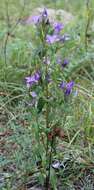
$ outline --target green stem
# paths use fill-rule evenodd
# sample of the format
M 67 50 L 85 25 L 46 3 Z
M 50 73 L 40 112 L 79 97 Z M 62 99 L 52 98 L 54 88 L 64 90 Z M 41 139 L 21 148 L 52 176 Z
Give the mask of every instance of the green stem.
M 50 155 L 49 154 L 49 142 L 48 135 L 48 131 L 47 129 L 47 134 L 46 149 L 46 168 L 48 165 L 48 173 L 47 173 L 45 182 L 46 186 L 45 185 L 46 189 L 47 190 L 49 189 L 50 177 L 50 169 L 51 165 L 50 167 L 51 163 L 52 153 L 51 154 L 52 150 L 52 146 L 51 148 Z M 45 95 L 46 101 L 47 99 L 46 104 L 46 116 L 45 114 L 46 118 L 45 116 L 46 124 L 46 129 L 50 128 L 49 127 L 49 105 L 48 101 L 49 93 L 48 85 L 48 81 L 46 81 Z M 45 27 L 43 27 L 42 36 L 42 40 L 41 38 L 45 52 L 45 67 L 46 65 L 45 72 L 45 80 L 47 75 L 48 75 L 48 71 L 47 56 L 47 51 L 46 47 L 45 38 L 46 34 Z
M 46 177 L 46 182 L 45 187 L 46 185 L 46 190 L 49 190 L 50 180 L 51 168 L 52 158 L 52 154 L 53 146 L 54 138 L 52 138 L 51 145 L 50 153 L 49 157 L 49 161 L 48 174 Z
M 50 128 L 49 127 L 49 120 L 48 116 L 49 118 L 49 113 L 48 100 L 48 83 L 46 83 L 46 101 L 47 99 L 46 106 L 46 129 Z M 46 153 L 46 157 L 47 159 L 48 150 L 48 146 L 49 142 L 48 137 L 48 132 L 47 134 L 47 142 Z M 45 78 L 47 76 L 48 72 L 48 65 L 46 63 L 46 67 Z
M 50 169 L 51 161 L 51 157 L 52 153 L 51 155 L 52 149 L 51 147 L 50 156 L 49 154 L 48 150 L 49 152 L 49 144 L 48 133 L 48 129 L 47 131 L 47 137 L 46 152 L 46 167 L 49 163 L 48 171 L 48 174 L 46 176 L 45 186 L 46 190 L 50 189 L 49 188 L 50 178 Z M 49 127 L 49 112 L 48 97 L 49 94 L 48 89 L 48 82 L 46 82 L 46 101 L 47 99 L 46 106 L 46 129 L 50 128 Z M 48 66 L 46 62 L 46 66 L 45 77 L 45 79 L 48 74 Z M 47 63 L 47 60 L 46 61 Z M 49 159 L 49 162 L 48 161 Z

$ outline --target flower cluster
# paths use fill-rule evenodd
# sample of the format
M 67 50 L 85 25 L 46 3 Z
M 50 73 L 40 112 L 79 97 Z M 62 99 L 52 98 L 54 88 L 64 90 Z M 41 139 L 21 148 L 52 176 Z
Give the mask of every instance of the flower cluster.
M 70 39 L 71 38 L 67 35 L 62 35 L 53 33 L 52 35 L 47 34 L 46 37 L 46 41 L 48 44 L 52 44 L 58 42 L 64 43 L 66 41 Z
M 48 44 L 52 44 L 56 42 L 66 42 L 64 41 L 69 40 L 69 36 L 67 35 L 61 35 L 60 33 L 64 27 L 65 26 L 61 23 L 53 23 L 51 27 L 53 28 L 53 33 L 51 34 L 47 34 L 46 37 L 46 41 Z M 44 9 L 42 13 L 39 15 L 31 17 L 29 17 L 26 21 L 27 24 L 31 24 L 32 22 L 36 25 L 39 26 L 37 25 L 44 24 L 49 24 L 50 26 L 50 20 L 49 22 L 48 14 L 46 9 Z
M 54 23 L 53 26 L 53 34 L 49 35 L 51 34 L 47 34 L 46 37 L 46 41 L 48 44 L 52 44 L 56 42 L 59 42 L 61 37 L 60 34 L 60 33 L 64 26 L 62 25 L 64 24 L 58 23 Z
M 58 42 L 64 42 L 70 39 L 68 35 L 61 35 L 60 33 L 64 27 L 65 26 L 61 23 L 54 23 L 53 28 L 53 33 L 51 34 L 47 34 L 46 37 L 46 41 L 48 44 L 52 44 Z
M 38 82 L 40 78 L 40 72 L 38 70 L 36 73 L 31 76 L 29 76 L 25 78 L 27 87 L 29 88 L 34 84 L 38 83 Z
M 62 36 L 61 31 L 63 30 L 64 26 L 63 24 L 58 22 L 57 24 L 57 22 L 52 24 L 51 26 L 51 23 L 49 21 L 48 14 L 46 9 L 44 9 L 42 13 L 40 15 L 32 17 L 32 19 L 35 25 L 38 26 L 38 30 L 40 25 L 42 29 L 43 26 L 44 31 L 41 31 L 45 33 L 46 34 L 41 37 L 44 37 L 43 42 L 47 43 L 49 45 L 53 44 L 57 42 L 64 42 L 70 39 L 68 35 L 64 34 Z M 31 76 L 29 76 L 25 78 L 27 87 L 29 88 L 33 86 L 31 85 L 38 83 L 38 82 L 42 76 L 42 74 L 40 77 L 40 73 L 38 70 L 36 73 Z M 71 81 L 67 83 L 65 82 L 60 82 L 62 83 L 58 86 L 64 91 L 65 95 L 70 95 L 72 91 L 73 85 L 74 87 L 74 83 L 75 82 Z M 57 63 L 61 65 L 62 68 L 64 68 L 69 64 L 69 60 L 65 58 L 66 59 L 62 59 L 64 60 L 62 61 L 59 56 L 59 59 L 57 59 Z M 45 56 L 45 54 L 44 54 L 42 62 L 47 66 L 47 65 L 49 66 L 51 62 L 49 56 Z M 51 76 L 50 76 L 49 72 L 47 71 L 48 73 L 46 73 L 45 78 L 45 79 L 48 83 L 52 82 Z M 49 34 L 49 28 L 47 31 L 46 28 L 47 24 L 52 27 L 52 30 Z M 31 97 L 36 97 L 36 96 L 35 92 L 31 94 L 33 96 Z
M 49 22 L 47 10 L 45 8 L 41 14 L 37 16 L 33 16 L 32 18 L 32 22 L 33 21 L 35 25 L 37 25 L 41 23 L 45 23 L 45 25 L 48 21 Z
M 74 86 L 74 81 L 69 81 L 71 82 L 67 83 L 63 81 L 63 82 L 60 83 L 60 87 L 63 91 L 64 90 L 65 95 L 70 95 Z
M 49 44 L 54 44 L 52 43 L 59 42 L 60 41 L 60 37 L 57 35 L 56 34 L 50 35 L 47 34 L 46 38 L 46 42 Z

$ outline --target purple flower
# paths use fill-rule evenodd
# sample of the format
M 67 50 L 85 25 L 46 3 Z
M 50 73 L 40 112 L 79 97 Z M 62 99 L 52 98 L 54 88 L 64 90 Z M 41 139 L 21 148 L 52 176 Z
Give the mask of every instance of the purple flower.
M 25 78 L 27 87 L 29 88 L 30 87 L 34 84 L 35 80 L 34 76 L 29 76 Z
M 46 37 L 46 41 L 48 44 L 52 44 L 59 41 L 60 39 L 58 35 L 54 34 L 52 35 L 47 35 Z
M 48 24 L 49 25 L 50 24 L 48 16 L 47 9 L 45 7 L 43 11 L 41 14 L 41 21 L 39 21 L 43 24 Z
M 36 82 L 39 81 L 40 77 L 40 72 L 38 70 L 34 75 Z
M 64 35 L 62 36 L 58 34 L 55 34 L 51 35 L 47 34 L 46 38 L 46 42 L 49 44 L 52 44 L 56 42 L 63 42 L 64 44 L 64 42 L 69 40 L 70 39 L 68 35 Z
M 61 89 L 65 89 L 66 85 L 66 81 L 65 83 L 64 81 L 60 83 L 60 87 Z
M 74 85 L 74 81 L 69 81 L 71 82 L 67 83 L 65 93 L 66 95 L 70 95 L 72 91 L 72 89 Z
M 34 16 L 33 15 L 32 20 L 34 24 L 38 24 L 40 21 L 41 17 L 38 15 L 39 16 Z
M 44 17 L 48 17 L 47 9 L 45 7 L 42 13 L 43 18 Z
M 27 87 L 29 88 L 34 84 L 38 82 L 40 78 L 40 74 L 38 70 L 34 75 L 30 76 L 29 76 L 25 78 Z
M 60 33 L 60 32 L 64 27 L 65 26 L 61 23 L 55 23 L 54 26 L 54 32 L 56 33 Z
M 70 95 L 72 91 L 72 89 L 74 85 L 74 81 L 69 81 L 71 82 L 67 83 L 63 81 L 64 82 L 61 82 L 59 87 L 63 90 L 64 90 L 65 95 Z
M 32 91 L 31 93 L 30 91 L 30 95 L 34 98 L 38 96 L 37 95 L 36 92 Z
M 38 16 L 30 16 L 26 19 L 25 23 L 28 24 L 33 24 L 31 23 L 38 24 L 39 23 L 41 18 L 40 15 L 36 15 Z
M 48 15 L 47 10 L 44 8 L 43 12 L 39 15 L 33 16 L 28 17 L 26 20 L 26 24 L 30 24 L 34 23 L 36 25 L 43 22 L 43 20 L 44 22 L 46 18 L 47 20 Z
M 67 66 L 69 64 L 69 60 L 68 59 L 64 59 L 62 66 L 63 68 Z

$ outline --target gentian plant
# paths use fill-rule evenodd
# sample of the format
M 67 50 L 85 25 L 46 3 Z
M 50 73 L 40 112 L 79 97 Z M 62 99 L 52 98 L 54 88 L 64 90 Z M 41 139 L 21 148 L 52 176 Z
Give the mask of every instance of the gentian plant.
M 64 102 L 67 101 L 72 94 L 74 85 L 74 81 L 67 81 L 64 77 L 64 69 L 69 66 L 69 61 L 67 58 L 59 57 L 59 50 L 64 48 L 64 44 L 69 40 L 70 40 L 69 35 L 62 33 L 64 29 L 64 25 L 61 23 L 51 23 L 49 19 L 48 14 L 45 8 L 40 15 L 32 17 L 32 21 L 35 25 L 36 32 L 37 50 L 35 50 L 34 63 L 33 61 L 31 72 L 30 70 L 30 75 L 25 78 L 27 88 L 28 88 L 29 95 L 32 100 L 31 108 L 32 116 L 36 117 L 35 122 L 38 129 L 36 137 L 36 143 L 38 144 L 37 153 L 40 157 L 41 167 L 40 171 L 42 176 L 44 179 L 44 186 L 46 190 L 50 189 L 52 185 L 54 190 L 54 185 L 52 184 L 51 171 L 52 162 L 54 154 L 54 145 L 55 147 L 54 141 L 57 136 L 63 139 L 64 135 L 62 128 L 62 124 L 60 124 L 60 119 L 58 114 L 57 116 L 57 110 L 60 110 L 60 106 L 62 107 Z M 40 120 L 41 115 L 44 119 L 42 124 Z M 60 114 L 60 118 L 62 114 L 62 108 Z

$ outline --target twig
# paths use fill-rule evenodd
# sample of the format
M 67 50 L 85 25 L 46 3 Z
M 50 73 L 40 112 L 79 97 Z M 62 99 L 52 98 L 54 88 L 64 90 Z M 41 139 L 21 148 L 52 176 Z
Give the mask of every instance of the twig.
M 24 4 L 19 17 L 13 27 L 11 27 L 9 13 L 9 2 L 10 1 L 6 0 L 6 19 L 7 29 L 5 41 L 4 46 L 4 52 L 5 64 L 6 67 L 7 63 L 7 46 L 9 38 L 10 37 L 14 37 L 13 33 L 18 24 L 20 23 L 21 17 L 24 11 L 25 7 L 25 0 L 24 0 Z
M 86 0 L 86 4 L 87 16 L 87 20 L 85 32 L 85 46 L 87 52 L 88 44 L 88 31 L 90 23 L 90 0 Z
M 11 27 L 10 23 L 9 12 L 9 5 L 8 0 L 6 0 L 6 5 L 5 3 L 6 7 L 6 17 L 7 31 L 5 40 L 4 49 L 4 53 L 5 63 L 5 67 L 7 63 L 7 46 L 9 35 L 9 31 Z

